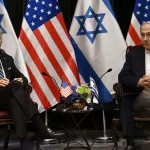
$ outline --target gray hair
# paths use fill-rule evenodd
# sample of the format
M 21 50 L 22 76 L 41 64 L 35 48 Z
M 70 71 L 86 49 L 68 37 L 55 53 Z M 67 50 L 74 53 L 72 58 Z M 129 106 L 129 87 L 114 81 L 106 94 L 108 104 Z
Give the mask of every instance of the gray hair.
M 142 27 L 142 26 L 146 24 L 150 24 L 150 21 L 145 21 L 147 22 L 143 22 L 140 27 L 140 32 Z

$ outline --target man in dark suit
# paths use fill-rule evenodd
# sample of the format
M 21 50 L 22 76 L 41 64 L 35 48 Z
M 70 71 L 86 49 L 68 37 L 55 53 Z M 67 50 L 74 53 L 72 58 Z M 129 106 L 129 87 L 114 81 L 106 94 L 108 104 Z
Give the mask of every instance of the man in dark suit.
M 43 122 L 40 117 L 37 109 L 35 105 L 30 98 L 29 95 L 26 90 L 26 86 L 28 85 L 28 81 L 26 77 L 17 69 L 14 63 L 14 61 L 12 57 L 4 52 L 4 50 L 0 49 L 0 106 L 4 108 L 9 110 L 14 122 L 17 135 L 19 137 L 21 144 L 21 146 L 24 146 L 24 144 L 26 137 L 27 130 L 26 127 L 26 118 L 27 118 L 31 119 L 35 128 L 38 133 L 40 139 L 48 138 L 52 138 L 56 137 L 56 138 L 63 135 L 63 133 L 56 133 L 49 129 L 47 131 L 47 128 Z M 0 47 L 2 43 L 2 32 L 0 29 Z
M 137 110 L 139 106 L 143 107 L 150 108 L 150 22 L 147 22 L 143 23 L 140 29 L 142 45 L 140 46 L 136 46 L 127 54 L 126 61 L 119 75 L 119 81 L 123 87 L 124 94 L 123 97 L 121 104 L 121 122 L 123 130 L 124 137 L 125 137 L 127 141 L 127 145 L 126 150 L 133 150 L 135 149 L 134 136 L 134 120 L 133 116 L 134 106 L 135 106 Z M 140 105 L 136 105 L 137 101 Z

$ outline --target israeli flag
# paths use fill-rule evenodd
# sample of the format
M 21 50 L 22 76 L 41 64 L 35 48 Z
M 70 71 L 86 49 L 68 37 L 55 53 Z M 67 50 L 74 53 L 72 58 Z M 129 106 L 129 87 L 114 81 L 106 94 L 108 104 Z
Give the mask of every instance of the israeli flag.
M 98 89 L 96 85 L 96 84 L 95 80 L 91 77 L 90 78 L 90 89 L 92 93 L 93 97 L 93 101 L 94 103 L 98 103 L 99 98 Z
M 113 88 L 113 84 L 118 81 L 118 75 L 125 61 L 125 57 L 126 45 L 113 11 L 109 0 L 78 0 L 75 12 L 70 29 L 70 33 L 72 42 L 75 52 L 77 63 L 81 78 L 88 84 L 90 75 L 95 81 L 98 88 L 99 96 L 99 103 L 103 103 L 112 101 L 112 94 L 114 93 Z M 113 70 L 109 73 L 107 73 L 100 81 L 100 77 L 110 68 Z
M 3 1 L 4 0 L 0 0 L 0 29 L 1 29 L 3 33 L 2 42 L 2 47 L 1 47 L 7 54 L 11 55 L 14 59 L 15 64 L 20 71 L 29 79 L 29 77 L 26 67 L 23 57 L 18 40 L 15 33 L 9 17 Z

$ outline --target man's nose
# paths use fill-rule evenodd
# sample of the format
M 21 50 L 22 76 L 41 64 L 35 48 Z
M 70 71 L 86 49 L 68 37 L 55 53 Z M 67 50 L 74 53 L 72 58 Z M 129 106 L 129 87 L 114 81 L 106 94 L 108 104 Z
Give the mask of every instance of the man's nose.
M 145 34 L 144 39 L 144 40 L 148 40 L 148 38 Z

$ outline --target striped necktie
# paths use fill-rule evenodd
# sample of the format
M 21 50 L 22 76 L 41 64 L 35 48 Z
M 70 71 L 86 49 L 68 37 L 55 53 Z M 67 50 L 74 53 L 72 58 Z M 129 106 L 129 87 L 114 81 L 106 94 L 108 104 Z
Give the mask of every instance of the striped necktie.
M 0 63 L 0 79 L 3 79 L 4 77 L 4 75 L 2 65 L 1 60 Z

